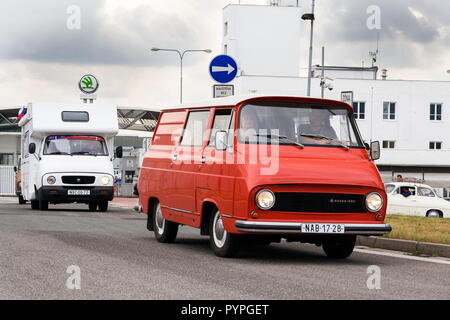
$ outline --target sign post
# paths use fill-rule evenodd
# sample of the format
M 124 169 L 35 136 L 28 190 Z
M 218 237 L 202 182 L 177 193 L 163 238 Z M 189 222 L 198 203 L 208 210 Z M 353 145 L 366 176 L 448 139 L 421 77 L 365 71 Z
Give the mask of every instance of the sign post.
M 353 107 L 353 103 L 354 95 L 353 91 L 344 91 L 342 92 L 341 93 L 341 101 L 342 101 L 348 104 Z
M 234 85 L 224 85 L 234 80 L 237 75 L 238 67 L 236 61 L 231 57 L 227 55 L 219 55 L 212 60 L 209 67 L 209 72 L 212 78 L 222 85 L 213 85 L 213 98 L 225 97 L 229 96 L 234 95 Z
M 98 90 L 99 84 L 99 83 L 96 77 L 92 75 L 88 74 L 82 77 L 79 81 L 78 86 L 81 92 L 80 97 L 83 101 L 85 104 L 89 101 L 92 105 L 93 101 L 98 97 L 94 94 Z

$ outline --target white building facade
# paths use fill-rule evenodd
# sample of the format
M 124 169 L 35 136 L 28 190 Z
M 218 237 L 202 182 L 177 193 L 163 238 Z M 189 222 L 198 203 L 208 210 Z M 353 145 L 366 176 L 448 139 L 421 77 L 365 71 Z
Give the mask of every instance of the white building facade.
M 383 146 L 381 159 L 377 163 L 384 180 L 391 181 L 399 174 L 405 177 L 422 180 L 436 188 L 441 189 L 441 195 L 450 197 L 445 188 L 450 189 L 450 82 L 403 80 L 391 80 L 380 77 L 377 67 L 361 68 L 332 67 L 326 66 L 324 75 L 333 79 L 333 91 L 325 90 L 324 98 L 340 100 L 342 91 L 352 91 L 354 96 L 353 105 L 361 133 L 366 142 L 379 141 Z M 235 94 L 289 94 L 306 97 L 307 79 L 300 76 L 300 50 L 307 50 L 310 39 L 300 39 L 300 25 L 310 28 L 308 23 L 301 22 L 301 9 L 296 6 L 284 6 L 282 1 L 280 6 L 264 6 L 230 5 L 224 8 L 224 29 L 228 28 L 223 37 L 224 51 L 235 58 L 238 62 L 240 71 L 233 83 L 235 87 Z M 312 89 L 311 97 L 321 97 L 320 81 L 321 67 L 316 66 L 313 70 Z

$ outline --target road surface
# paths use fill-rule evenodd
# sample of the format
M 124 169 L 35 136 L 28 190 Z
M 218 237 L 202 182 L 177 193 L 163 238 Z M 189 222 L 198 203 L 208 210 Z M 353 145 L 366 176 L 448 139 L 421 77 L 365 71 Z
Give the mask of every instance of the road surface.
M 135 213 L 131 209 L 112 207 L 108 213 L 89 212 L 86 205 L 65 205 L 51 206 L 49 211 L 31 211 L 29 204 L 21 206 L 11 201 L 0 198 L 0 299 L 252 299 L 256 300 L 267 299 L 450 299 L 450 259 L 419 258 L 383 251 L 359 249 L 346 261 L 328 260 L 320 248 L 310 245 L 285 242 L 268 246 L 250 246 L 245 248 L 236 259 L 226 259 L 215 257 L 209 247 L 208 238 L 200 236 L 197 230 L 186 227 L 181 228 L 176 244 L 159 244 L 146 229 L 146 216 Z M 375 265 L 379 267 L 381 289 L 369 289 L 367 283 L 370 276 L 368 268 Z M 80 273 L 79 289 L 68 289 L 66 282 L 73 273 L 67 273 L 69 266 L 76 266 Z

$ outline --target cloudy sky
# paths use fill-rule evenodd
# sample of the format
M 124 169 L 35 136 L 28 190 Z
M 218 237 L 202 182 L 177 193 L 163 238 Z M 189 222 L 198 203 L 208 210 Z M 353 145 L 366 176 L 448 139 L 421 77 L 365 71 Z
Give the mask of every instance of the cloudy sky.
M 221 53 L 222 19 L 222 9 L 226 4 L 239 2 L 230 0 L 1 0 L 0 5 L 0 106 L 25 104 L 32 101 L 76 101 L 79 97 L 77 83 L 82 74 L 89 73 L 95 74 L 100 79 L 99 101 L 124 105 L 149 106 L 165 106 L 177 103 L 179 88 L 179 68 L 177 56 L 165 53 L 150 53 L 150 47 L 213 49 L 213 54 L 192 54 L 186 57 L 184 91 L 185 101 L 210 98 L 212 82 L 208 74 L 208 63 L 213 56 Z M 370 64 L 368 52 L 376 49 L 377 31 L 367 29 L 367 8 L 375 4 L 381 9 L 380 50 L 378 66 L 389 69 L 389 77 L 399 79 L 417 79 L 450 80 L 446 70 L 450 69 L 450 7 L 444 0 L 316 0 L 317 20 L 315 32 L 315 52 L 314 63 L 320 63 L 320 48 L 323 44 L 327 49 L 327 64 L 334 65 L 361 66 Z M 302 34 L 303 50 L 301 60 L 302 67 L 307 68 L 309 26 L 305 23 Z M 80 8 L 80 29 L 71 29 L 66 25 L 71 22 L 73 4 Z M 304 12 L 310 11 L 311 0 L 299 0 Z M 268 0 L 241 0 L 242 4 L 266 4 Z

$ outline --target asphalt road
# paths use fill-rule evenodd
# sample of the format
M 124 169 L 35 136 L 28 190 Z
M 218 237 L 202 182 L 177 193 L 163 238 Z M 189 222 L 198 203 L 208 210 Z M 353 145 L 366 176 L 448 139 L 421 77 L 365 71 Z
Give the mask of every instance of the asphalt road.
M 253 299 L 257 300 L 270 299 L 450 299 L 450 261 L 443 259 L 416 258 L 383 252 L 359 249 L 346 261 L 327 260 L 321 248 L 305 244 L 287 243 L 246 247 L 236 259 L 224 259 L 216 257 L 209 248 L 208 238 L 200 236 L 197 230 L 186 227 L 181 228 L 176 244 L 159 244 L 146 229 L 145 217 L 127 209 L 113 208 L 107 213 L 94 213 L 87 211 L 85 205 L 69 205 L 51 206 L 47 212 L 32 211 L 29 205 L 20 205 L 0 199 L 0 299 Z M 368 289 L 367 282 L 369 275 L 366 268 L 373 265 L 379 266 L 381 273 L 381 289 Z M 69 290 L 65 283 L 70 276 L 66 269 L 72 265 L 79 266 L 81 290 Z

